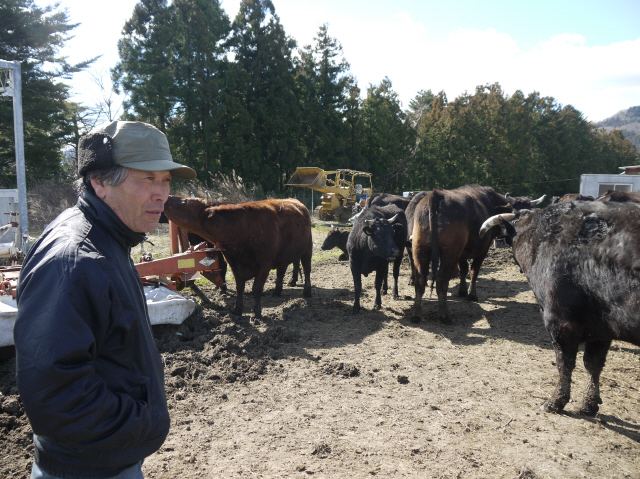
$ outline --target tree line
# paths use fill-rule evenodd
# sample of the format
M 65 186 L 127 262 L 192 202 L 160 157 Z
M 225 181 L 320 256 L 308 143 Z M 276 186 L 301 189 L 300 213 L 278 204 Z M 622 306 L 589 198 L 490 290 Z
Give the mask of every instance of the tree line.
M 115 92 L 126 94 L 120 119 L 150 122 L 167 134 L 175 159 L 196 169 L 199 180 L 206 186 L 218 172 L 237 175 L 265 195 L 284 196 L 301 194 L 285 185 L 298 166 L 314 166 L 329 170 L 345 168 L 372 172 L 374 191 L 398 192 L 477 183 L 515 194 L 552 195 L 578 191 L 581 173 L 617 173 L 619 166 L 639 163 L 638 150 L 617 131 L 608 133 L 585 120 L 580 111 L 536 92 L 505 94 L 498 83 L 479 86 L 449 102 L 445 92 L 419 91 L 405 110 L 388 77 L 361 92 L 338 40 L 330 35 L 327 24 L 320 25 L 312 44 L 301 46 L 284 31 L 271 0 L 243 0 L 233 21 L 216 0 L 141 0 L 124 26 L 118 46 L 120 60 L 111 72 Z M 56 54 L 77 25 L 69 24 L 66 11 L 38 7 L 32 0 L 6 0 L 0 7 L 0 31 L 9 33 L 0 37 L 0 59 L 21 61 L 23 70 L 23 101 L 28 175 L 35 178 L 73 175 L 73 156 L 63 156 L 64 147 L 77 144 L 77 139 L 100 118 L 113 119 L 105 101 L 99 108 L 69 103 L 70 90 L 65 81 L 75 72 L 88 68 L 95 59 L 71 66 Z M 10 175 L 14 160 L 11 128 L 0 131 L 0 174 Z M 0 102 L 0 120 L 4 126 L 12 124 L 11 102 Z

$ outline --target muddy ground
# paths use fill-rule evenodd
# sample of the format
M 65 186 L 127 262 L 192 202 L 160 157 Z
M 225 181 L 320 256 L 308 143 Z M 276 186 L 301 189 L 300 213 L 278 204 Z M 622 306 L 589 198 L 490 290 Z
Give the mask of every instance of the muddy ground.
M 435 321 L 436 300 L 426 292 L 423 302 L 425 317 L 420 324 L 411 323 L 408 313 L 415 292 L 408 285 L 408 262 L 400 272 L 400 301 L 384 295 L 382 311 L 373 311 L 373 276 L 364 279 L 363 313 L 352 318 L 353 284 L 348 264 L 317 250 L 312 272 L 313 298 L 302 299 L 302 287 L 285 287 L 282 298 L 272 298 L 274 272 L 262 302 L 264 319 L 255 321 L 250 314 L 252 298 L 246 297 L 244 318 L 234 321 L 227 312 L 235 302 L 233 282 L 226 297 L 208 283 L 200 285 L 214 304 L 202 307 L 180 326 L 155 326 L 154 333 L 164 361 L 172 427 L 164 447 L 145 461 L 143 468 L 146 478 L 368 478 L 372 477 L 459 478 L 640 478 L 640 348 L 624 343 L 614 343 L 603 374 L 601 395 L 604 403 L 595 419 L 575 414 L 587 377 L 581 359 L 574 375 L 572 401 L 564 414 L 541 413 L 540 406 L 551 393 L 557 378 L 554 354 L 531 290 L 506 249 L 494 249 L 487 260 L 478 283 L 479 304 L 457 297 L 457 280 L 452 281 L 449 301 L 454 324 L 446 326 Z M 28 478 L 32 460 L 31 431 L 15 387 L 15 359 L 0 359 L 0 478 Z M 316 250 L 327 230 L 317 225 L 314 229 Z

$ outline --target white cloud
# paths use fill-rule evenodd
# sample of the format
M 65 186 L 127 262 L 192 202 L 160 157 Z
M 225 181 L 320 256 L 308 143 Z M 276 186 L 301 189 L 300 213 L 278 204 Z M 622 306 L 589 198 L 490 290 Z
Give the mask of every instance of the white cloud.
M 608 45 L 588 46 L 589 38 L 577 33 L 568 32 L 554 36 L 536 46 L 522 45 L 517 38 L 495 29 L 459 29 L 437 38 L 429 23 L 437 19 L 422 19 L 407 11 L 395 11 L 390 3 L 387 16 L 376 15 L 376 10 L 357 12 L 348 5 L 330 2 L 301 4 L 293 0 L 273 0 L 286 32 L 302 45 L 311 44 L 321 23 L 329 23 L 329 34 L 339 41 L 364 94 L 369 84 L 378 84 L 386 75 L 390 78 L 405 108 L 419 90 L 445 91 L 450 100 L 466 91 L 473 92 L 478 85 L 499 82 L 507 95 L 521 89 L 526 95 L 537 90 L 542 96 L 553 96 L 561 104 L 571 104 L 592 120 L 601 120 L 621 110 L 640 103 L 640 38 Z M 84 23 L 74 32 L 76 37 L 64 52 L 74 62 L 99 54 L 105 54 L 97 66 L 103 70 L 114 66 L 118 59 L 116 46 L 124 22 L 131 16 L 136 0 L 114 0 L 114 4 L 96 14 L 91 3 L 84 0 L 63 0 L 63 6 L 70 7 L 71 21 Z M 86 103 L 96 95 L 96 89 L 86 74 L 79 76 L 74 85 Z M 239 0 L 223 0 L 223 7 L 232 19 L 238 11 Z

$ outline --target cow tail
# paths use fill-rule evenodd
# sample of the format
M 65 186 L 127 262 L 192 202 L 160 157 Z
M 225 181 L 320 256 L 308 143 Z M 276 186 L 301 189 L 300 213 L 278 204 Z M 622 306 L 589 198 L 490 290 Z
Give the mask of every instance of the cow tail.
M 430 288 L 432 292 L 435 285 L 436 276 L 439 268 L 440 245 L 439 242 L 439 234 L 437 226 L 437 222 L 438 208 L 442 197 L 441 193 L 434 189 L 432 196 L 429 213 L 429 226 L 431 233 L 431 277 L 431 284 Z

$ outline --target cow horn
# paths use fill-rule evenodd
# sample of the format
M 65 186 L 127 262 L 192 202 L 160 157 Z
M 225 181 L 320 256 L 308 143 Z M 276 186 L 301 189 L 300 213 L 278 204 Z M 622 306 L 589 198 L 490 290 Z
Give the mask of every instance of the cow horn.
M 365 220 L 365 223 L 370 225 L 374 224 L 375 220 Z
M 546 199 L 546 194 L 540 197 L 540 198 L 536 200 L 533 200 L 529 203 L 532 205 L 537 205 L 544 201 L 545 197 Z
M 388 221 L 389 224 L 393 224 L 396 220 L 398 216 L 398 214 L 394 215 L 392 218 L 391 217 Z
M 511 197 L 509 193 L 507 193 L 506 192 L 505 197 L 507 200 L 511 205 L 515 205 L 516 204 L 516 200 L 515 199 Z
M 205 191 L 206 198 L 205 201 L 205 205 L 207 206 L 211 206 L 213 203 L 212 197 L 211 196 L 208 191 Z
M 485 236 L 489 229 L 500 224 L 502 220 L 511 221 L 517 216 L 514 214 L 499 214 L 501 215 L 496 215 L 486 220 L 482 225 L 480 229 L 479 235 L 481 238 Z

